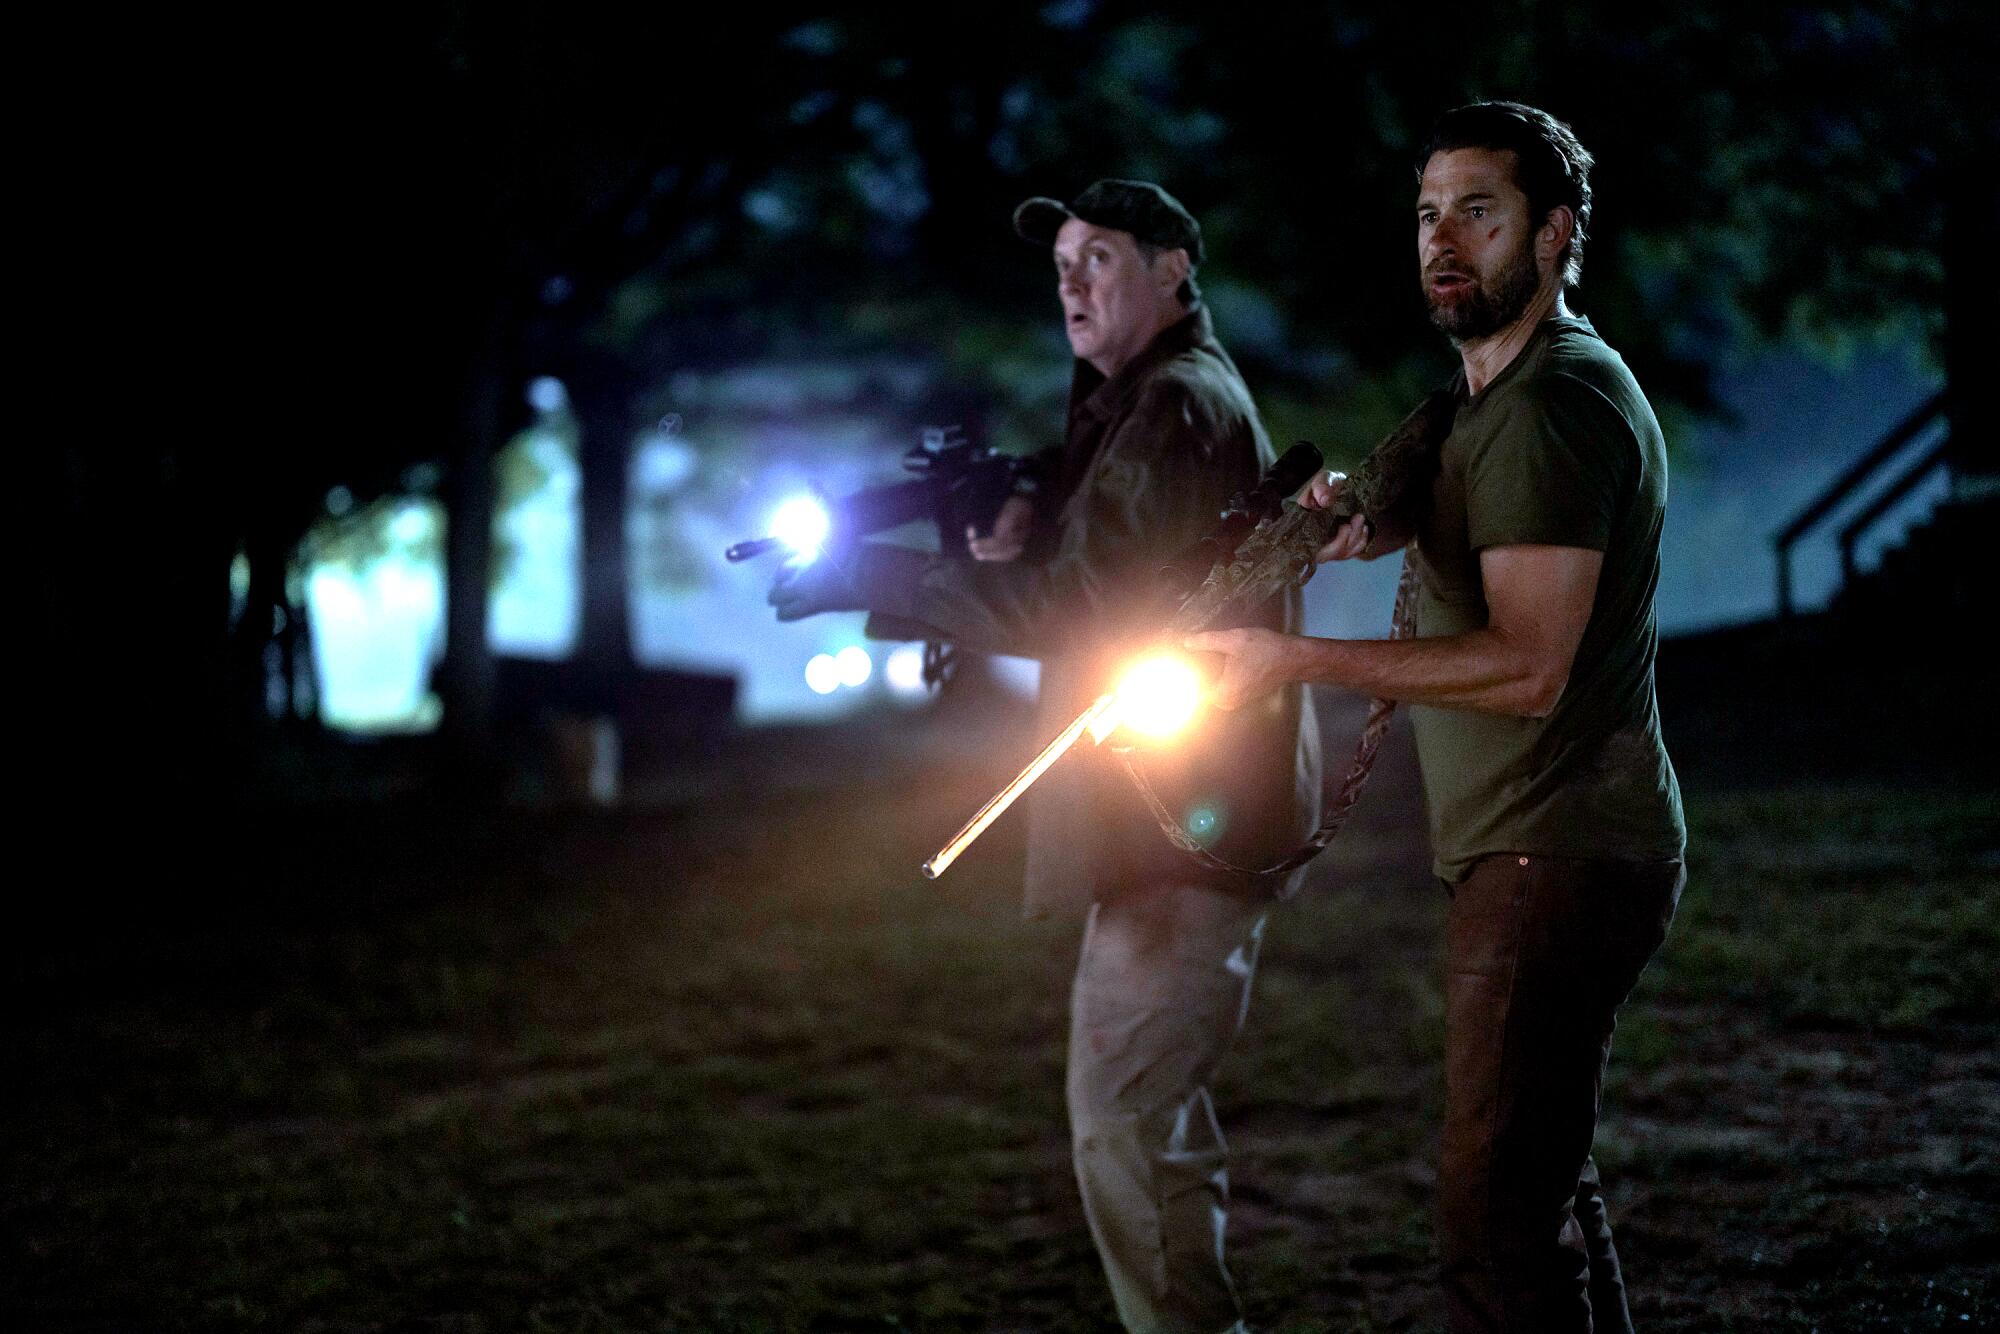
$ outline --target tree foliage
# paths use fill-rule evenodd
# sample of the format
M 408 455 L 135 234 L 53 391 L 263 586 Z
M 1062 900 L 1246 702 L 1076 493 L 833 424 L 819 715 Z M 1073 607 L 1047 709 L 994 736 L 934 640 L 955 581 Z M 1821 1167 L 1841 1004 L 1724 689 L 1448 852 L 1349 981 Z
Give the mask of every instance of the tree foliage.
M 1214 257 L 1205 276 L 1230 338 L 1261 388 L 1326 413 L 1385 416 L 1444 361 L 1411 284 L 1408 213 L 1416 148 L 1436 112 L 1473 96 L 1517 96 L 1565 116 L 1598 156 L 1598 215 L 1580 300 L 1664 399 L 1709 408 L 1706 374 L 1722 356 L 1769 339 L 1837 341 L 1892 332 L 1939 339 L 1939 227 L 1948 176 L 1992 147 L 1995 113 L 1973 85 L 1996 30 L 1985 7 L 1892 0 L 1813 6 L 1697 0 L 1665 10 L 1523 0 L 1442 13 L 1379 1 L 1234 12 L 1209 6 L 1069 3 L 1026 13 L 997 7 L 812 11 L 752 3 L 721 16 L 452 6 L 356 26 L 304 64 L 302 100 L 330 95 L 294 150 L 288 274 L 278 293 L 323 353 L 299 366 L 319 421 L 305 490 L 440 449 L 468 370 L 485 359 L 558 372 L 584 346 L 613 359 L 639 399 L 674 371 L 825 355 L 897 354 L 944 368 L 995 402 L 1020 385 L 1016 367 L 1059 356 L 1046 270 L 1007 230 L 1008 211 L 1026 193 L 1070 194 L 1100 174 L 1163 180 L 1203 218 Z M 393 408 L 394 436 L 371 451 L 352 428 Z

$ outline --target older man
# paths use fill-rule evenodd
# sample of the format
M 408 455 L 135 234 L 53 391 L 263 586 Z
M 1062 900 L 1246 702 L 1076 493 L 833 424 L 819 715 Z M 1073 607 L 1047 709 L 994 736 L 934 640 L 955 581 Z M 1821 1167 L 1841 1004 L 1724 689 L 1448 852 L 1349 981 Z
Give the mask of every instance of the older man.
M 1103 180 L 1067 204 L 1032 198 L 1015 211 L 1017 233 L 1052 250 L 1065 331 L 1076 359 L 1064 443 L 1047 452 L 1056 482 L 1047 510 L 1054 554 L 1043 563 L 1005 559 L 1021 552 L 1034 512 L 1017 501 L 972 549 L 981 562 L 950 561 L 876 543 L 800 571 L 772 592 L 782 618 L 833 609 L 866 609 L 926 624 L 939 637 L 973 649 L 1042 659 L 1041 730 L 1053 734 L 1107 686 L 1124 646 L 1148 628 L 1131 619 L 1159 565 L 1204 535 L 1230 497 L 1254 484 L 1273 454 L 1243 379 L 1214 335 L 1194 277 L 1204 252 L 1198 224 L 1170 194 L 1150 182 Z M 1068 1088 L 1074 1159 L 1084 1206 L 1121 1318 L 1131 1331 L 1220 1332 L 1237 1326 L 1240 1312 L 1221 1246 L 1228 1191 L 1224 1145 L 1206 1086 L 1244 1016 L 1268 904 L 1295 884 L 1205 870 L 1176 852 L 1109 757 L 1074 752 L 1032 792 L 1026 894 L 1029 911 L 1089 910 L 1072 995 Z M 1208 728 L 1197 745 L 1153 760 L 1155 789 L 1218 854 L 1239 865 L 1271 865 L 1313 826 L 1318 800 L 1318 735 L 1295 686 Z M 1255 623 L 1285 631 L 1298 625 L 1297 595 L 1261 610 Z
M 1190 645 L 1229 653 L 1221 690 L 1228 701 L 1254 700 L 1274 687 L 1311 679 L 1410 702 L 1429 803 L 1437 869 L 1449 892 L 1446 995 L 1446 1104 L 1438 1237 L 1452 1331 L 1629 1331 L 1625 1291 L 1590 1148 L 1616 1010 L 1665 936 L 1683 881 L 1684 830 L 1676 778 L 1663 746 L 1654 695 L 1655 609 L 1667 463 L 1659 424 L 1625 363 L 1563 299 L 1578 277 L 1592 202 L 1588 155 L 1565 124 L 1520 103 L 1483 103 L 1442 117 L 1423 155 L 1416 215 L 1420 280 L 1432 320 L 1461 353 L 1457 414 L 1414 534 L 1345 525 L 1321 559 L 1383 554 L 1413 537 L 1423 585 L 1415 639 L 1372 642 L 1316 640 L 1245 629 L 1194 637 Z M 1319 483 L 1305 503 L 1327 504 L 1334 487 Z

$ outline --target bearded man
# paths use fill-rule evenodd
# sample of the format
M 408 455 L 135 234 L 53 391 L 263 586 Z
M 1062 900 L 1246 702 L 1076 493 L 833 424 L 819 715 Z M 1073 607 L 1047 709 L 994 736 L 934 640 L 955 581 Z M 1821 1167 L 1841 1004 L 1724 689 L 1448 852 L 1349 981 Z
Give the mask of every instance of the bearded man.
M 1410 703 L 1428 801 L 1437 872 L 1449 893 L 1446 984 L 1446 1107 L 1437 1216 L 1450 1330 L 1564 1334 L 1632 1328 L 1591 1146 L 1615 1012 L 1664 938 L 1683 883 L 1684 830 L 1677 782 L 1662 742 L 1654 693 L 1655 598 L 1667 476 L 1660 425 L 1628 368 L 1563 297 L 1577 283 L 1591 210 L 1590 157 L 1567 126 L 1533 107 L 1500 101 L 1458 108 L 1440 119 L 1421 158 L 1416 217 L 1420 280 L 1432 320 L 1460 352 L 1456 415 L 1427 500 L 1403 532 L 1351 519 L 1320 554 L 1321 560 L 1378 556 L 1411 542 L 1422 584 L 1414 639 L 1335 642 L 1240 628 L 1190 637 L 1189 647 L 1229 654 L 1218 692 L 1232 706 L 1291 682 L 1320 681 Z M 1328 505 L 1339 488 L 1317 481 L 1301 503 Z

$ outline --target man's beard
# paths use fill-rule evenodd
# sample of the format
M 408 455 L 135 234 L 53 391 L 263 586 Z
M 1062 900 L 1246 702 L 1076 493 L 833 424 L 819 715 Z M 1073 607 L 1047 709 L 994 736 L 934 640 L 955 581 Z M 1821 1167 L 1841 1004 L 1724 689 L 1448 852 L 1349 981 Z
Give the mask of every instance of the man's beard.
M 1488 280 L 1460 265 L 1457 271 L 1464 272 L 1469 280 L 1468 289 L 1447 300 L 1431 287 L 1428 269 L 1420 277 L 1431 323 L 1457 343 L 1489 337 L 1521 317 L 1540 286 L 1531 239 Z M 1440 261 L 1433 268 L 1449 267 Z

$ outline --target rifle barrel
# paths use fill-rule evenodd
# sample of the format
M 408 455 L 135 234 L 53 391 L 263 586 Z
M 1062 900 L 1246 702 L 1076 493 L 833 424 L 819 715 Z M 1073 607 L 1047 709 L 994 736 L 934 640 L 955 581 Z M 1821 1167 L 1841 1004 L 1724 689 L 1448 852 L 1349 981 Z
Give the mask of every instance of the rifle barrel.
M 1107 693 L 1101 696 L 1059 734 L 1005 787 L 985 804 L 921 869 L 926 879 L 935 880 L 1062 755 L 1068 751 L 1115 703 L 1115 696 Z
M 783 539 L 772 536 L 737 543 L 727 548 L 724 553 L 725 559 L 732 563 L 738 563 L 783 545 Z

